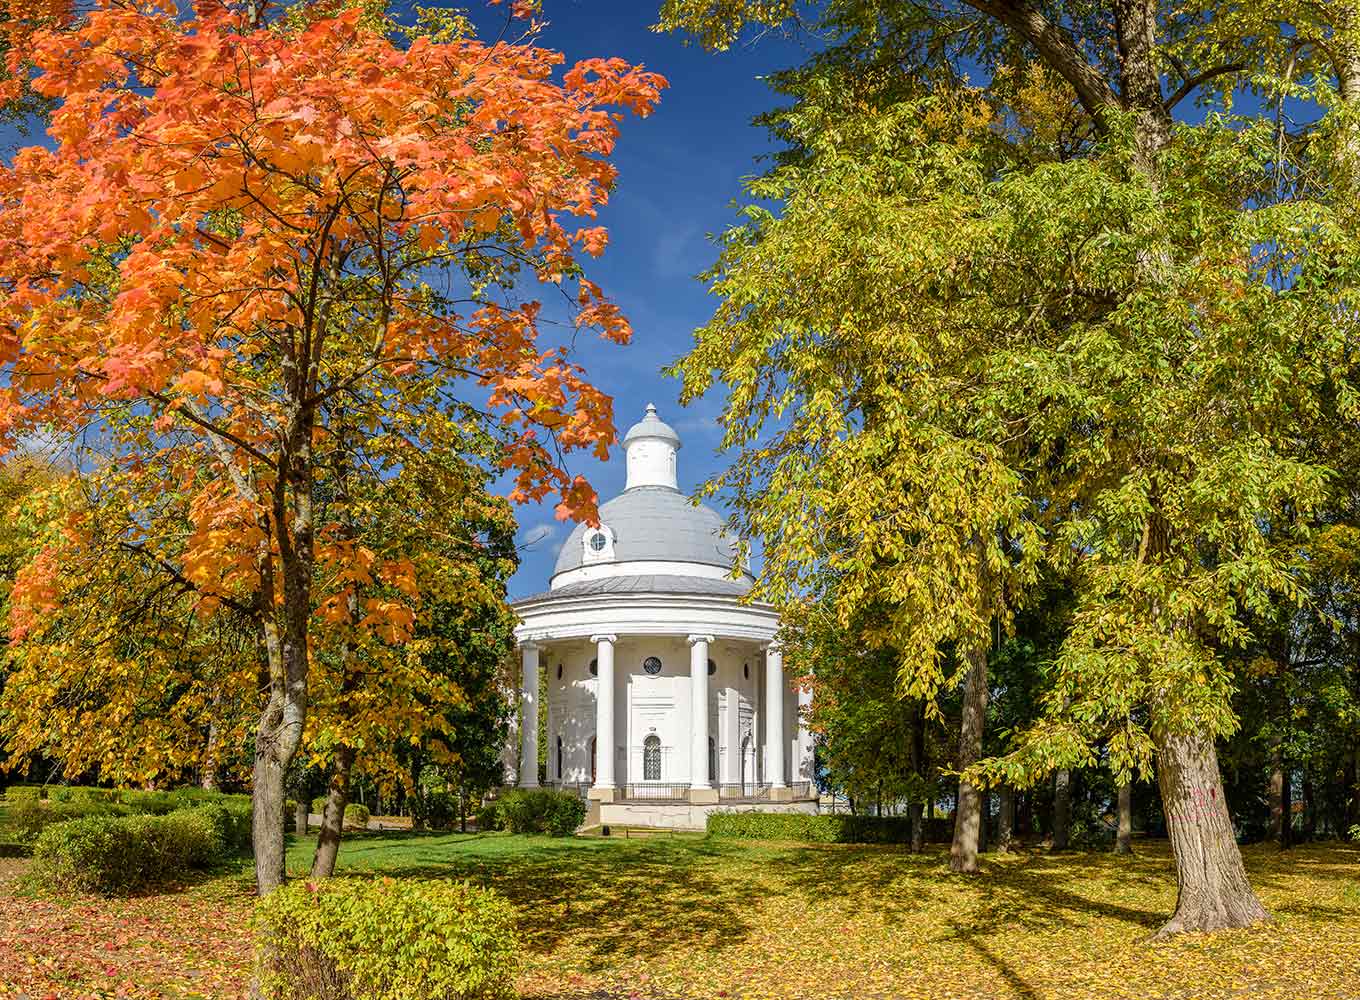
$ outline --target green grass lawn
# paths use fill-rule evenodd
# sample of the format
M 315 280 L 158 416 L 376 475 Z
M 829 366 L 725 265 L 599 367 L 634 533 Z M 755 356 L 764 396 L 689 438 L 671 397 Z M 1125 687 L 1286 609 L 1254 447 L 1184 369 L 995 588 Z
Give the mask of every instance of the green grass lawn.
M 527 962 L 517 985 L 524 997 L 558 1000 L 610 997 L 669 998 L 935 998 L 1221 1000 L 1360 998 L 1360 848 L 1332 845 L 1245 850 L 1253 882 L 1277 920 L 1261 929 L 1148 944 L 1145 939 L 1173 909 L 1176 891 L 1165 844 L 1143 844 L 1133 859 L 1097 854 L 987 856 L 978 878 L 950 876 L 941 850 L 915 857 L 897 848 L 747 843 L 688 836 L 632 840 L 468 835 L 369 834 L 347 839 L 340 856 L 341 874 L 402 878 L 467 878 L 503 892 L 518 908 Z M 24 896 L 0 884 L 0 997 L 243 997 L 249 973 L 250 873 L 221 876 L 183 891 L 125 900 L 47 901 Z M 311 844 L 292 842 L 289 869 L 301 876 L 310 861 Z
M 1147 944 L 1142 942 L 1174 908 L 1175 892 L 1167 846 L 1147 843 L 1133 859 L 1096 854 L 988 856 L 982 876 L 964 879 L 947 873 L 943 852 L 911 857 L 898 848 L 744 843 L 694 837 L 619 839 L 390 835 L 351 839 L 340 854 L 343 871 L 398 877 L 466 877 L 507 894 L 520 908 L 530 961 L 521 985 L 528 996 L 559 997 L 606 991 L 647 996 L 838 997 L 1360 997 L 1360 850 L 1332 846 L 1301 847 L 1284 854 L 1266 846 L 1247 850 L 1254 881 L 1278 922 L 1262 930 Z M 311 845 L 291 849 L 290 864 L 304 871 Z

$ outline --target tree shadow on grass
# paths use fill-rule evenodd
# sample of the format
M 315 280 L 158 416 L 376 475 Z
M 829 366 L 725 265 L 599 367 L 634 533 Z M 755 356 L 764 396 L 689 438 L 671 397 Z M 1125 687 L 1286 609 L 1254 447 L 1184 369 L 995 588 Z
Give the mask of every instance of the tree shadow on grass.
M 380 845 L 352 845 L 342 858 L 346 875 L 467 879 L 494 889 L 519 907 L 525 942 L 532 952 L 551 953 L 569 939 L 585 949 L 592 972 L 628 959 L 649 959 L 676 947 L 717 949 L 747 938 L 753 928 L 743 914 L 749 895 L 729 869 L 717 869 L 710 863 L 714 853 L 696 841 L 583 844 L 579 841 L 524 840 L 511 854 L 486 853 L 487 846 L 444 842 L 402 859 L 402 863 L 376 865 L 366 871 L 354 871 L 353 866 L 383 859 Z

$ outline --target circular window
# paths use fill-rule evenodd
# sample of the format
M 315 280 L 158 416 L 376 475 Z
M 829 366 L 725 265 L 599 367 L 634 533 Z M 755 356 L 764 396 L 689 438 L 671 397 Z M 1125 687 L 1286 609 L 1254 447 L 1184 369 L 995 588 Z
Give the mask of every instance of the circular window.
M 598 676 L 598 660 L 593 658 L 590 662 L 589 671 L 592 676 Z
M 707 661 L 707 671 L 710 676 L 716 674 L 717 667 L 715 662 L 712 658 Z
M 563 666 L 560 662 L 557 667 L 557 679 L 560 680 L 562 679 L 564 670 Z
M 590 538 L 589 543 L 592 550 L 596 552 L 602 552 L 606 547 L 608 543 L 608 537 L 602 532 L 596 531 Z
M 662 669 L 662 661 L 658 658 L 654 656 L 650 656 L 643 661 L 643 668 L 648 675 L 656 675 L 660 673 Z
M 749 664 L 744 662 L 743 667 L 743 675 L 745 679 L 749 679 L 750 674 L 749 669 Z

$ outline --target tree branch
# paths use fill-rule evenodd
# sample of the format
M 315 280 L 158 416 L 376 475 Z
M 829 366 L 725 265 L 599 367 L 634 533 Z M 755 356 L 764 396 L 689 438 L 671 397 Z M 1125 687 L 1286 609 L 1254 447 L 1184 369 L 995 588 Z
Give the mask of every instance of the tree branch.
M 1105 132 L 1104 117 L 1107 111 L 1122 108 L 1122 102 L 1114 89 L 1099 71 L 1088 62 L 1066 30 L 1050 21 L 1022 0 L 966 0 L 969 6 L 992 17 L 1022 37 L 1036 49 L 1048 65 L 1062 76 L 1074 89 L 1082 106 L 1094 118 L 1098 131 Z
M 1169 112 L 1197 88 L 1213 78 L 1230 73 L 1240 72 L 1246 69 L 1246 63 L 1231 63 L 1217 66 L 1190 77 L 1185 77 L 1184 69 L 1180 70 L 1185 79 L 1181 85 L 1164 103 L 1164 108 Z

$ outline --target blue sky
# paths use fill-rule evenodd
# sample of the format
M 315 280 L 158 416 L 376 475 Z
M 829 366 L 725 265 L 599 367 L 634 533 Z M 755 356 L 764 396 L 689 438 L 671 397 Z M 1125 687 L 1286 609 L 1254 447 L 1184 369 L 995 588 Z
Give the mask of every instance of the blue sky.
M 678 403 L 678 385 L 659 370 L 685 352 L 695 328 L 709 319 L 715 303 L 695 276 L 711 264 L 717 252 L 708 238 L 735 221 L 734 204 L 742 195 L 741 180 L 762 168 L 755 158 L 770 149 L 764 130 L 751 125 L 753 117 L 777 103 L 760 74 L 801 62 L 805 54 L 795 42 L 768 37 L 757 46 L 714 55 L 648 28 L 657 18 L 657 0 L 549 0 L 544 6 L 549 25 L 539 43 L 564 52 L 569 62 L 595 56 L 619 56 L 664 74 L 671 82 L 656 112 L 647 119 L 626 118 L 613 162 L 619 170 L 617 187 L 600 221 L 610 230 L 610 247 L 591 267 L 591 277 L 622 307 L 635 329 L 631 346 L 579 342 L 580 356 L 596 385 L 614 397 L 616 421 L 621 435 L 652 401 L 683 438 L 679 467 L 681 488 L 689 492 L 725 463 L 715 451 L 719 438 L 715 421 L 722 398 L 711 397 L 683 410 Z M 510 584 L 512 598 L 545 589 L 557 552 L 572 526 L 555 521 L 551 503 L 519 508 L 522 565 Z M 616 495 L 624 485 L 622 454 L 618 450 L 607 465 L 585 456 L 573 456 L 569 470 L 586 476 L 604 500 Z

